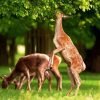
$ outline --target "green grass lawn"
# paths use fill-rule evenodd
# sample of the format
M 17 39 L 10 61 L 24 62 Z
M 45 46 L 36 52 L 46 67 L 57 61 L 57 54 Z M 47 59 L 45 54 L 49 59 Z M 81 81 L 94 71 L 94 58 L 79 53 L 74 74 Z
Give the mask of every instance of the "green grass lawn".
M 33 80 L 33 82 L 31 84 L 32 91 L 30 92 L 26 91 L 26 83 L 24 86 L 22 89 L 23 90 L 16 90 L 14 89 L 14 85 L 11 85 L 7 88 L 9 89 L 2 89 L 0 85 L 0 100 L 100 100 L 100 74 L 98 74 L 86 72 L 80 74 L 82 80 L 82 84 L 80 88 L 80 90 L 77 96 L 74 96 L 74 92 L 75 92 L 74 90 L 68 98 L 66 95 L 66 94 L 68 90 L 70 87 L 70 81 L 68 77 L 67 70 L 65 69 L 67 69 L 65 64 L 61 64 L 59 68 L 63 78 L 63 90 L 61 91 L 57 91 L 56 88 L 56 81 L 54 77 L 53 76 L 52 89 L 50 92 L 48 89 L 48 81 L 46 80 L 41 92 L 37 92 L 37 80 Z M 0 67 L 0 76 L 4 75 L 5 74 L 9 74 L 9 67 Z M 0 83 L 1 85 L 1 81 L 0 79 Z

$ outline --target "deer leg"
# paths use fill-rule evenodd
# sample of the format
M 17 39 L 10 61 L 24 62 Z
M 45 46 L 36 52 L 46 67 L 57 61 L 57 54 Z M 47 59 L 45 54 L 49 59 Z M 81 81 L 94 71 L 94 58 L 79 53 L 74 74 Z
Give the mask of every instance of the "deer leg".
M 39 74 L 37 75 L 38 79 L 38 92 L 42 91 L 41 90 L 41 86 L 42 82 L 41 84 L 41 78 Z
M 44 75 L 45 71 L 43 70 L 44 71 L 40 71 L 41 83 L 41 89 L 44 81 Z
M 26 78 L 26 76 L 22 76 L 20 80 L 20 85 L 19 83 L 18 89 L 21 89 L 23 85 Z
M 73 71 L 74 78 L 76 83 L 76 87 L 75 96 L 77 96 L 81 83 L 81 80 L 78 72 L 77 71 Z
M 34 72 L 30 74 L 30 80 L 32 83 L 32 79 L 35 78 L 36 74 L 36 72 Z
M 49 91 L 51 91 L 52 87 L 52 80 L 51 75 L 48 80 L 49 82 Z
M 51 84 L 52 86 L 52 80 L 51 75 L 49 71 L 45 71 L 45 76 L 44 76 L 46 80 L 47 77 L 49 84 L 49 91 L 51 91 L 51 86 L 52 88 Z
M 42 91 L 41 90 L 44 80 L 44 72 L 46 71 L 39 70 L 38 77 L 39 82 L 39 86 L 38 91 Z
M 69 67 L 68 67 L 67 71 L 68 69 L 68 74 L 71 81 L 71 87 L 68 92 L 67 95 L 68 97 L 75 86 L 76 84 L 76 83 L 74 79 L 73 75 Z
M 19 82 L 16 80 L 13 81 L 13 82 L 15 85 L 15 89 L 18 89 L 20 82 Z
M 27 90 L 31 91 L 30 82 L 30 77 L 29 70 L 27 68 L 24 73 L 26 77 L 27 81 L 27 86 L 28 86 Z
M 79 88 L 81 84 L 79 74 L 72 68 L 68 68 L 68 72 L 71 82 L 71 87 L 67 94 L 68 96 L 76 85 L 77 86 L 75 94 L 76 96 L 79 90 Z
M 52 68 L 54 56 L 56 53 L 60 52 L 66 48 L 64 47 L 58 47 L 58 48 L 53 50 L 52 58 L 51 56 L 50 59 L 50 67 Z
M 57 83 L 57 90 L 62 90 L 62 77 L 58 69 L 53 68 L 52 71 L 55 77 L 56 77 Z
M 21 89 L 22 85 L 20 88 L 20 86 L 22 83 L 23 78 L 23 74 L 21 74 L 21 76 L 20 74 L 18 78 L 13 80 L 13 82 L 15 85 L 15 89 Z
M 65 49 L 67 47 L 63 46 L 65 47 L 58 47 L 58 48 L 53 50 L 53 54 L 55 54 Z
M 48 77 L 49 85 L 49 91 L 51 91 L 52 83 L 52 79 L 50 73 Z

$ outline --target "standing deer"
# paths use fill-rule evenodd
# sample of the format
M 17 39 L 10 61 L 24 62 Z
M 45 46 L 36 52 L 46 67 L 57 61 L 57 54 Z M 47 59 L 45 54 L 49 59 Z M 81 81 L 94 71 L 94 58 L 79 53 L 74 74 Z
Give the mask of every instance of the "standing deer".
M 68 67 L 67 71 L 68 69 L 68 74 L 70 78 L 71 82 L 71 87 L 68 92 L 67 95 L 69 95 L 75 86 L 77 86 L 76 90 L 75 95 L 77 95 L 80 85 L 81 85 L 79 73 L 85 70 L 86 67 L 84 62 L 76 47 L 74 45 L 71 39 L 64 31 L 62 25 L 62 18 L 64 17 L 68 18 L 70 16 L 63 16 L 65 15 L 59 12 L 57 13 L 56 14 L 56 19 L 55 34 L 53 39 L 54 45 L 55 43 L 56 49 L 52 52 L 55 54 L 59 52 L 61 52 L 61 54 L 64 59 L 65 63 L 69 64 L 68 65 Z M 53 55 L 51 59 L 53 59 L 54 56 Z M 53 63 L 53 60 L 51 60 L 51 63 Z

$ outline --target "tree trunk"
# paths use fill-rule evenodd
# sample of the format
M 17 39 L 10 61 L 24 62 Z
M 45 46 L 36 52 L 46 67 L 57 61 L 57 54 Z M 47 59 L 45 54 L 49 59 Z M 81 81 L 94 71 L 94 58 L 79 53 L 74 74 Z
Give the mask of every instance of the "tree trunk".
M 26 34 L 25 42 L 26 52 L 25 54 L 36 53 L 34 52 L 42 53 L 46 53 L 50 52 L 53 48 L 52 34 L 51 36 L 52 32 L 51 33 L 50 29 L 39 26 L 38 27 L 37 29 L 32 29 L 30 32 Z
M 8 65 L 8 57 L 7 44 L 7 37 L 0 34 L 0 65 Z
M 10 60 L 9 64 L 12 65 L 16 64 L 15 63 L 15 59 L 16 47 L 15 38 L 13 36 L 11 39 L 10 37 L 10 41 L 11 41 L 9 45 L 10 50 L 9 51 L 9 56 Z
M 30 32 L 26 33 L 25 38 L 25 55 L 33 53 L 37 52 L 36 51 L 36 47 L 37 43 L 36 38 L 37 31 L 36 33 L 37 30 L 36 29 L 32 29 Z
M 25 34 L 25 55 L 32 53 L 31 52 L 31 42 L 30 33 L 31 32 Z
M 37 52 L 43 53 L 47 54 L 52 51 L 54 46 L 53 45 L 53 40 L 52 33 L 50 29 L 46 27 L 47 28 L 42 27 L 38 27 L 38 29 L 36 30 L 38 30 L 36 35 L 37 47 Z
M 88 60 L 87 67 L 88 65 L 88 70 L 92 71 L 93 72 L 100 72 L 100 37 L 99 36 L 100 30 L 99 30 L 95 27 L 94 26 L 92 31 L 96 37 L 96 41 L 94 46 L 92 50 L 89 51 L 90 54 L 88 55 L 90 55 Z

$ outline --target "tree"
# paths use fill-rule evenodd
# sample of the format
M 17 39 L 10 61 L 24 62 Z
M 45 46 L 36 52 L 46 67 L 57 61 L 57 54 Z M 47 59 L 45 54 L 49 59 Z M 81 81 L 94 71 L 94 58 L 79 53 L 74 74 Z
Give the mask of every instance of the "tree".
M 7 65 L 8 63 L 8 53 L 6 47 L 7 49 L 6 45 L 7 47 L 7 38 L 3 36 L 0 34 L 0 65 L 4 65 L 3 64 Z
M 98 0 L 73 0 L 75 1 L 71 0 L 9 0 L 3 1 L 5 0 L 0 0 L 0 34 L 12 36 L 14 37 L 22 35 L 23 36 L 27 33 L 31 33 L 30 39 L 29 40 L 33 41 L 33 42 L 25 43 L 27 44 L 31 43 L 31 47 L 33 48 L 34 43 L 36 43 L 37 40 L 39 40 L 40 36 L 46 35 L 45 34 L 41 34 L 41 31 L 38 31 L 42 28 L 40 27 L 40 23 L 42 24 L 41 26 L 43 26 L 43 22 L 44 24 L 49 26 L 50 30 L 52 30 L 54 34 L 54 28 L 55 12 L 59 10 L 68 15 L 72 16 L 74 17 L 63 22 L 64 29 L 71 37 L 75 44 L 82 47 L 86 49 L 90 49 L 93 48 L 94 45 L 96 40 L 95 34 L 91 32 L 91 26 L 96 26 L 99 30 L 100 28 L 99 22 L 100 20 L 100 1 Z M 35 39 L 33 36 L 34 36 L 36 32 L 39 32 L 39 37 L 36 37 L 36 42 L 32 40 Z M 47 27 L 43 27 L 43 29 L 44 31 L 48 30 Z M 40 51 L 39 49 L 36 51 L 43 52 L 45 51 L 41 49 Z M 47 49 L 46 45 L 45 47 L 46 49 Z M 36 29 L 36 31 L 33 30 Z M 53 35 L 52 33 L 51 37 Z M 41 42 L 37 43 L 39 44 Z M 42 47 L 40 48 L 44 48 L 44 47 Z M 47 34 L 48 32 L 45 33 Z M 41 41 L 43 40 L 42 38 Z M 47 41 L 46 39 L 45 41 Z M 32 51 L 34 51 L 33 49 Z

